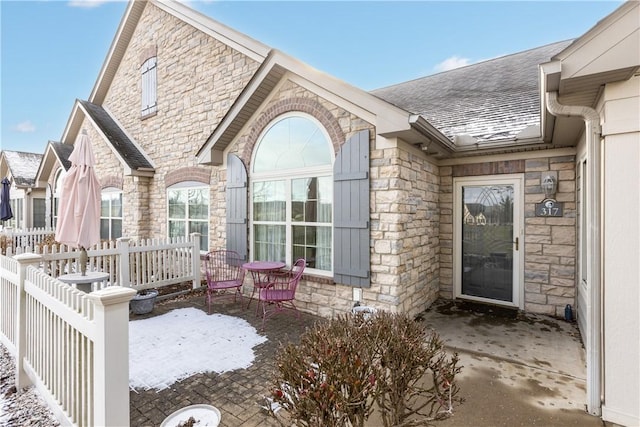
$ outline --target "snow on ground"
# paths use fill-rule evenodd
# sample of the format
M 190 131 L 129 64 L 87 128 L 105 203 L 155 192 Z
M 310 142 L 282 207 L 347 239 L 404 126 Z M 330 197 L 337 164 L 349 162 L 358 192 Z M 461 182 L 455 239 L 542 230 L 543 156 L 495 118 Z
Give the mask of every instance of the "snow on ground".
M 159 391 L 169 387 L 174 383 L 199 373 L 212 372 L 220 373 L 249 367 L 255 358 L 253 347 L 266 341 L 267 338 L 258 334 L 255 328 L 243 319 L 219 314 L 208 315 L 201 310 L 194 308 L 183 308 L 155 317 L 129 322 L 129 384 L 131 389 L 154 389 Z

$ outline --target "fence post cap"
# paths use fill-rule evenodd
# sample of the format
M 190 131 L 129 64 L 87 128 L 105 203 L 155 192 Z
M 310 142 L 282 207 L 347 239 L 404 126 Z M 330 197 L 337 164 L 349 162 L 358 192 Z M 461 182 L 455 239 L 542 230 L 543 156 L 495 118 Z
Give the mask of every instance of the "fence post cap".
M 90 293 L 86 295 L 97 304 L 104 306 L 128 302 L 133 298 L 136 293 L 135 289 L 118 286 L 110 286 L 101 290 Z
M 27 263 L 38 262 L 42 260 L 42 256 L 34 253 L 28 252 L 26 253 L 25 253 L 13 256 L 13 258 L 19 262 L 20 263 Z

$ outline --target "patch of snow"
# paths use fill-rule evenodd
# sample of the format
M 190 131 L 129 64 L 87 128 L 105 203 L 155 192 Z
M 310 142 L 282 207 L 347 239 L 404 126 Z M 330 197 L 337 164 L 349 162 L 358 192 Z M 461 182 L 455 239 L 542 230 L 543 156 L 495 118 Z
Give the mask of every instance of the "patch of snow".
M 258 334 L 255 328 L 243 319 L 219 314 L 208 315 L 201 310 L 194 308 L 176 309 L 160 316 L 129 322 L 129 384 L 131 389 L 154 389 L 158 391 L 168 388 L 174 383 L 199 373 L 214 372 L 221 373 L 233 370 L 248 368 L 253 362 L 255 358 L 253 347 L 265 342 L 267 338 Z

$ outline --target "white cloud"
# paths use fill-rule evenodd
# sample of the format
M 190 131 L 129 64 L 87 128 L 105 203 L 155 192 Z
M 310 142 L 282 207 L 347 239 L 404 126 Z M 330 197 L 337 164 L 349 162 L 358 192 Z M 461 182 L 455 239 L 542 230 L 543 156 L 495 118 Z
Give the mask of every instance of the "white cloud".
M 74 7 L 87 8 L 91 8 L 100 7 L 98 6 L 113 0 L 70 0 L 68 3 L 69 6 Z
M 29 120 L 27 120 L 20 123 L 19 123 L 13 127 L 13 130 L 22 133 L 30 133 L 35 132 L 36 129 L 34 124 Z
M 470 59 L 461 57 L 454 55 L 435 65 L 433 69 L 437 72 L 441 72 L 451 70 L 457 68 L 463 67 L 471 64 L 472 63 Z

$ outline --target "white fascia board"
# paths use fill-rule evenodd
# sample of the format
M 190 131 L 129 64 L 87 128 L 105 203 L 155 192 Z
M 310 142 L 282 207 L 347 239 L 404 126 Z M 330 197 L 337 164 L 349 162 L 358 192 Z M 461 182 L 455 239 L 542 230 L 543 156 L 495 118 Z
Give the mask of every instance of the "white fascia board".
M 125 171 L 125 175 L 131 175 L 132 171 L 120 154 L 115 150 L 113 148 L 109 140 L 100 129 L 100 128 L 91 117 L 80 104 L 78 109 L 82 110 L 85 119 L 91 124 L 94 129 L 103 139 L 109 148 L 116 157 L 122 166 L 124 171 Z
M 70 140 L 74 141 L 78 134 L 80 129 L 80 125 L 84 116 L 86 116 L 86 112 L 80 110 L 80 103 L 78 99 L 76 99 L 72 108 L 72 110 L 66 125 L 63 132 L 60 142 L 65 143 Z
M 55 160 L 59 161 L 58 157 L 53 149 L 50 140 L 46 146 L 44 154 L 35 177 L 35 181 L 37 186 L 45 185 L 48 181 L 48 174 L 49 176 L 52 168 L 54 163 L 55 165 Z M 47 180 L 42 180 L 42 176 L 44 173 L 47 177 Z M 54 160 L 49 160 L 52 156 Z
M 563 62 L 562 73 L 562 78 L 566 79 L 579 77 L 601 73 L 613 70 L 640 66 L 640 2 L 631 0 L 625 2 L 617 9 L 603 19 L 559 53 L 551 59 L 558 59 Z
M 105 81 L 107 74 L 114 74 L 120 64 L 123 49 L 129 44 L 130 37 L 137 25 L 138 20 L 146 4 L 146 1 L 134 0 L 130 0 L 126 10 L 121 20 L 106 57 L 101 68 L 93 88 L 88 99 L 89 102 L 96 103 L 96 99 L 100 93 L 103 95 L 109 89 L 104 87 L 105 84 L 111 85 L 111 81 Z
M 103 105 L 102 107 L 105 111 L 122 131 L 136 148 L 143 156 L 147 160 L 154 170 L 157 168 L 154 162 L 150 156 L 146 152 L 137 142 L 135 138 L 130 134 L 129 134 L 127 130 L 117 118 L 111 112 L 107 107 Z
M 262 62 L 268 54 L 271 49 L 264 44 L 195 10 L 175 0 L 150 0 L 150 2 L 159 8 L 218 40 L 243 54 L 258 62 Z
M 553 130 L 555 122 L 555 116 L 548 112 L 546 104 L 547 93 L 550 91 L 558 91 L 559 89 L 561 77 L 561 61 L 556 60 L 545 63 L 539 65 L 540 97 L 540 137 L 543 141 L 547 140 L 551 142 L 553 134 Z
M 408 120 L 410 113 L 394 106 L 367 92 L 299 61 L 279 51 L 274 51 L 274 60 L 280 65 L 292 73 L 301 77 L 316 87 L 314 92 L 322 89 L 322 96 L 342 108 L 362 117 L 369 113 L 370 117 L 375 117 L 374 123 L 377 133 L 395 132 L 410 129 Z

